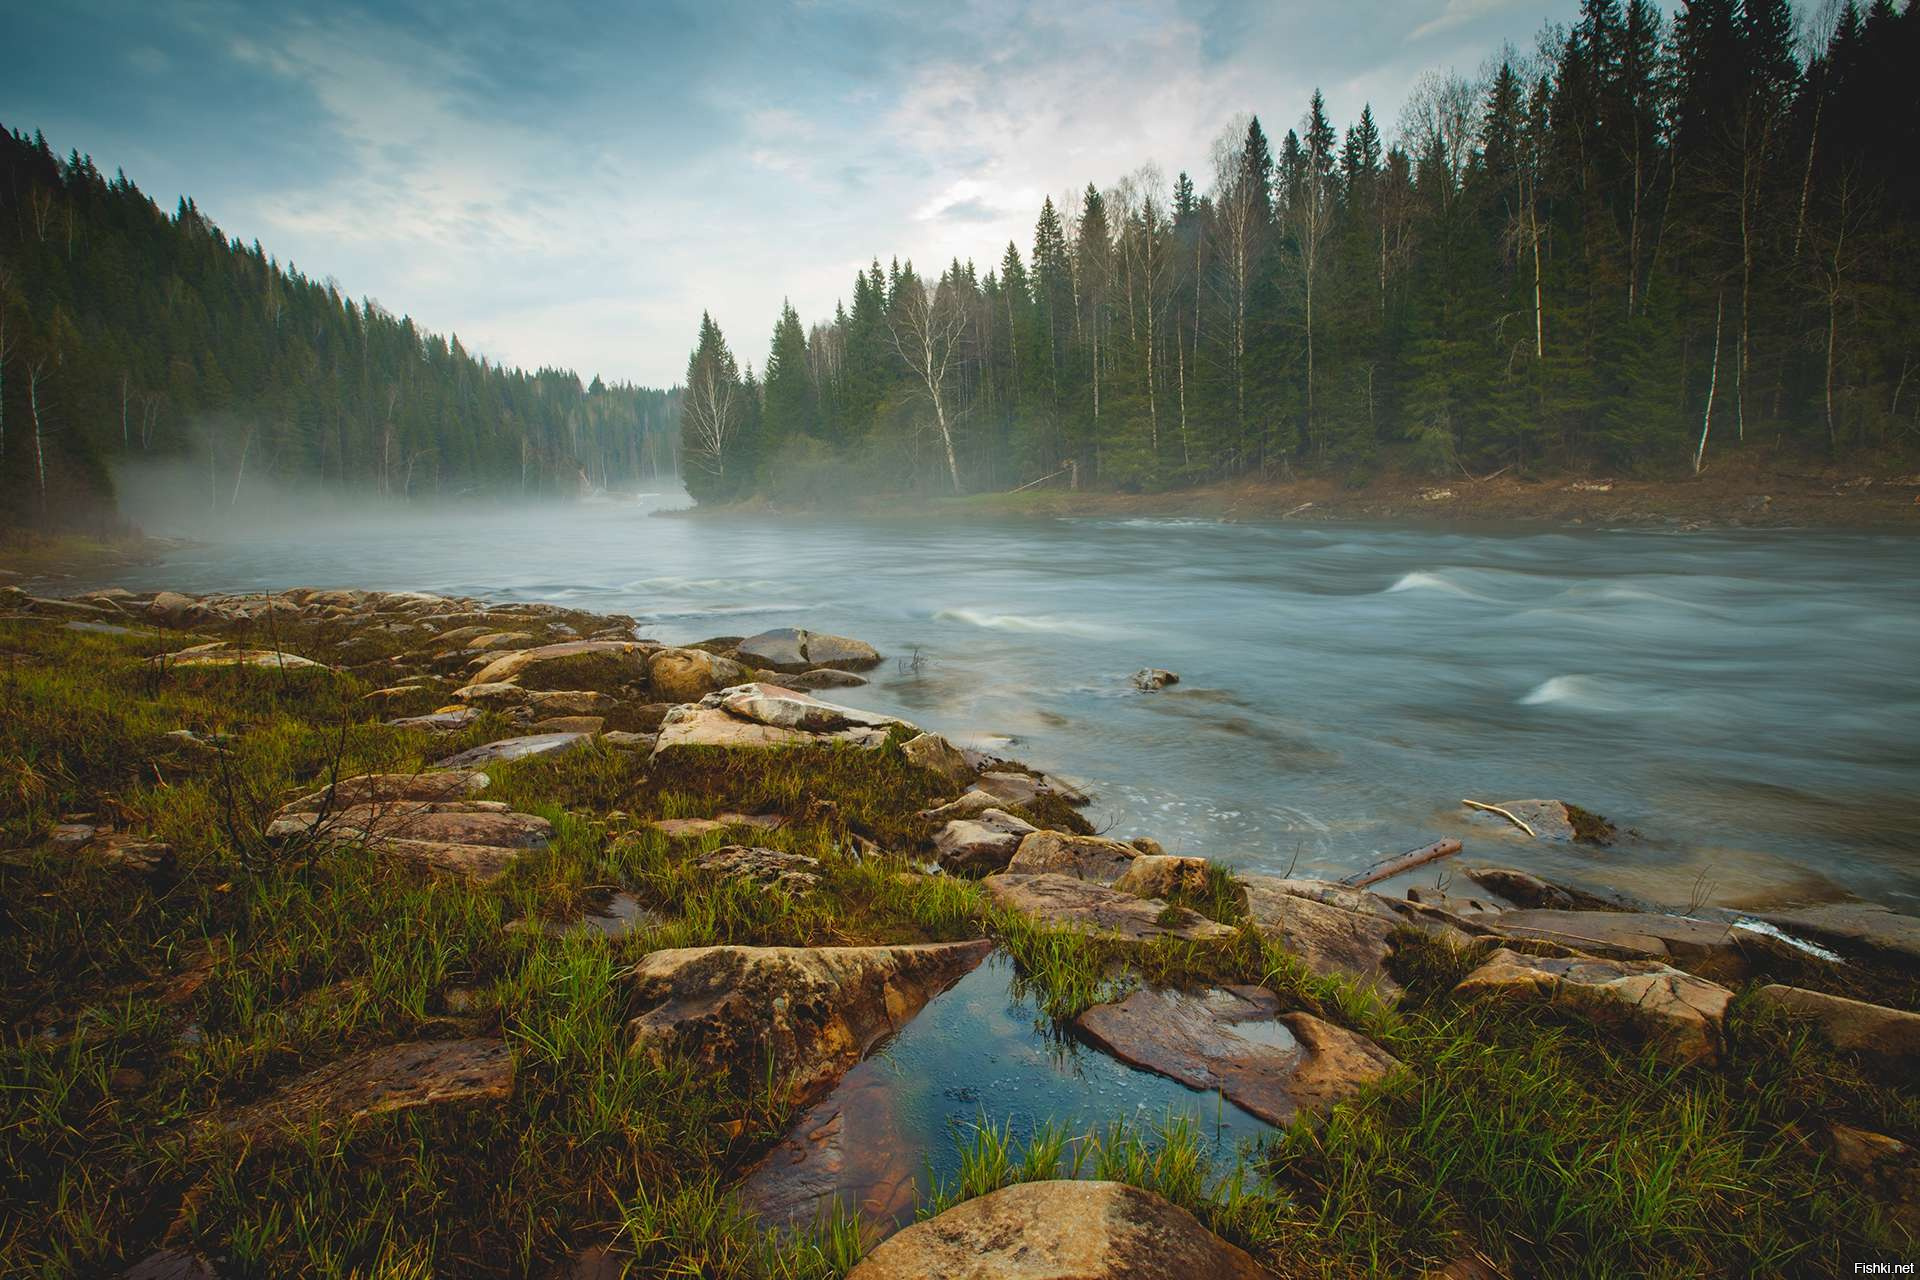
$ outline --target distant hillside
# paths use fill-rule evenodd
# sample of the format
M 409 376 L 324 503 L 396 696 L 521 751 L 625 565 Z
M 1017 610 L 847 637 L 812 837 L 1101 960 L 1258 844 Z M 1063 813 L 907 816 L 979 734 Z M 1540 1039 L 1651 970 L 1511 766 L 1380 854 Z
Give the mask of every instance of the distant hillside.
M 253 478 L 315 482 L 340 491 L 401 499 L 489 494 L 561 495 L 674 470 L 678 440 L 678 392 L 582 383 L 572 371 L 506 369 L 367 301 L 282 267 L 259 246 L 230 241 L 185 198 L 171 218 L 122 174 L 108 180 L 81 154 L 59 161 L 43 138 L 0 129 L 0 524 L 102 525 L 114 519 L 109 465 L 122 458 L 195 459 L 207 466 L 209 503 L 232 502 Z

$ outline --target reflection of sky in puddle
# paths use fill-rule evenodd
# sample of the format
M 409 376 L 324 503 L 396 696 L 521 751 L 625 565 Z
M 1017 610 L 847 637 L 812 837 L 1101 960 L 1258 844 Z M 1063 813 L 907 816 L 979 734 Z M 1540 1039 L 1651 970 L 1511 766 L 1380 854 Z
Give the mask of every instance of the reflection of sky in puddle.
M 870 1221 L 912 1217 L 908 1180 L 925 1188 L 929 1166 L 937 1179 L 952 1179 L 959 1165 L 957 1141 L 983 1121 L 1008 1130 L 1019 1147 L 1048 1120 L 1075 1137 L 1124 1119 L 1144 1131 L 1174 1115 L 1188 1118 L 1220 1168 L 1233 1163 L 1243 1143 L 1273 1131 L 1216 1092 L 1198 1092 L 1160 1075 L 1132 1068 L 1079 1043 L 1062 1043 L 1049 1035 L 1035 1005 L 1012 994 L 1012 962 L 997 954 L 934 1001 L 880 1051 L 849 1073 L 829 1098 L 796 1123 L 793 1139 L 775 1152 L 749 1200 L 806 1221 L 817 1212 L 820 1200 L 835 1194 Z M 1249 1024 L 1234 1029 L 1257 1039 L 1264 1028 Z

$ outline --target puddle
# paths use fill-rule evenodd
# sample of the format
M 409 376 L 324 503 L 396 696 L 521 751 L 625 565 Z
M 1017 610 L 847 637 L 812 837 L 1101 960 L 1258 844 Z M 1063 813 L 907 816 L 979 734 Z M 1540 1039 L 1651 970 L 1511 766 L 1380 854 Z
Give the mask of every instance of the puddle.
M 918 1192 L 925 1187 L 930 1166 L 935 1179 L 952 1179 L 959 1165 L 955 1138 L 983 1120 L 1010 1129 L 1018 1147 L 1048 1120 L 1076 1135 L 1125 1119 L 1145 1128 L 1175 1115 L 1188 1118 L 1218 1164 L 1231 1162 L 1242 1143 L 1273 1131 L 1216 1092 L 1198 1092 L 1160 1075 L 1136 1069 L 1076 1042 L 1063 1044 L 1035 1027 L 1042 1019 L 1033 1003 L 1013 996 L 1013 963 L 998 953 L 933 1001 L 885 1047 L 849 1072 L 830 1096 L 807 1112 L 742 1187 L 743 1200 L 772 1224 L 810 1225 L 836 1198 L 882 1232 L 911 1221 Z

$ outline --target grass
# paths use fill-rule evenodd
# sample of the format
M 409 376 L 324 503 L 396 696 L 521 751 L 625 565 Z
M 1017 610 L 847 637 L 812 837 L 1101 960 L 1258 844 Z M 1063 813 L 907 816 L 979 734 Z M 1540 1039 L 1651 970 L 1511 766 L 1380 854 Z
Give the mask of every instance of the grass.
M 632 1256 L 632 1275 L 820 1278 L 844 1274 L 861 1251 L 862 1224 L 838 1212 L 801 1234 L 768 1234 L 727 1193 L 792 1120 L 777 1090 L 627 1053 L 625 970 L 649 949 L 719 943 L 838 944 L 992 937 L 1015 959 L 1018 985 L 1063 1035 L 1079 1012 L 1137 987 L 1261 983 L 1284 1002 L 1371 1035 L 1407 1068 L 1317 1119 L 1298 1122 L 1231 1167 L 1214 1167 L 1181 1121 L 1076 1134 L 1042 1123 L 1023 1145 L 992 1115 L 963 1137 L 958 1174 L 929 1191 L 923 1214 L 1023 1179 L 1113 1177 L 1166 1194 L 1287 1278 L 1409 1274 L 1474 1251 L 1513 1275 L 1821 1275 L 1914 1246 L 1805 1140 L 1831 1118 L 1912 1140 L 1920 1131 L 1914 1083 L 1880 1079 L 1744 996 L 1730 1014 L 1723 1069 L 1671 1069 L 1555 1009 L 1460 1005 L 1449 992 L 1486 950 L 1402 931 L 1391 964 L 1408 997 L 1391 1009 L 1362 986 L 1317 975 L 1247 922 L 1239 890 L 1219 867 L 1183 904 L 1236 927 L 1230 939 L 1125 943 L 1047 927 L 990 906 L 976 882 L 919 871 L 910 857 L 933 834 L 918 812 L 952 793 L 897 750 L 684 751 L 660 761 L 604 746 L 492 768 L 488 795 L 549 819 L 555 838 L 491 886 L 436 880 L 360 849 L 274 846 L 260 837 L 274 807 L 335 772 L 406 771 L 509 730 L 497 716 L 443 739 L 379 723 L 441 704 L 458 676 L 385 703 L 363 695 L 433 661 L 426 637 L 282 620 L 233 637 L 328 658 L 351 637 L 352 665 L 336 674 L 160 670 L 147 658 L 204 637 L 168 631 L 112 636 L 0 619 L 0 1018 L 0 1276 L 107 1274 L 163 1244 L 218 1255 L 223 1275 L 513 1275 L 548 1271 L 581 1246 L 610 1243 Z M 237 1150 L 192 1140 L 193 1126 L 350 1051 L 417 1038 L 499 1034 L 514 1048 L 517 1083 L 504 1105 L 397 1114 L 274 1149 Z M 178 864 L 150 880 L 39 842 L 50 824 L 86 812 L 172 843 Z M 736 838 L 818 858 L 821 885 L 806 897 L 712 882 L 692 857 Z M 617 940 L 508 925 L 570 918 L 592 894 L 631 891 L 666 923 Z M 786 814 L 782 828 L 671 841 L 648 821 L 729 811 Z M 1761 951 L 1756 976 L 1810 982 L 1803 960 Z M 1863 976 L 1860 994 L 1910 1002 L 1910 985 Z M 218 752 L 168 737 L 182 727 L 228 743 Z M 597 621 L 531 615 L 523 630 Z

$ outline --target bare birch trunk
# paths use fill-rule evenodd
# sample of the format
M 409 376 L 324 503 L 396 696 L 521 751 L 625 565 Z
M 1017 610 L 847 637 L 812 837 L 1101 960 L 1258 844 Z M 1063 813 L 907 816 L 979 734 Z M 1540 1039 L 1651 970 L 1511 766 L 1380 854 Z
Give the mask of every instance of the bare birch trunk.
M 1717 298 L 1714 350 L 1711 368 L 1709 389 L 1703 421 L 1703 428 L 1693 461 L 1693 473 L 1698 475 L 1702 468 L 1704 450 L 1707 444 L 1717 387 L 1717 375 L 1721 344 L 1721 337 L 1724 302 L 1724 290 Z

